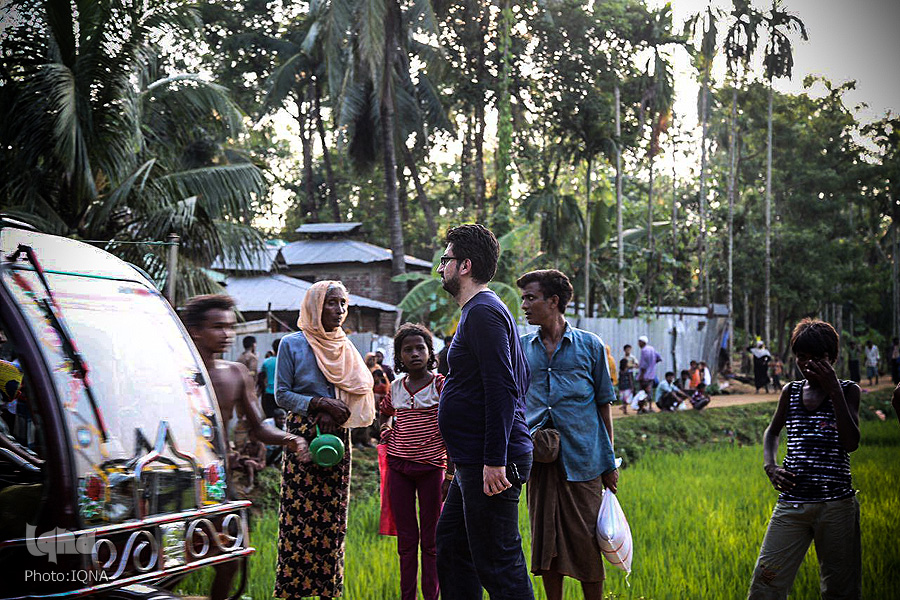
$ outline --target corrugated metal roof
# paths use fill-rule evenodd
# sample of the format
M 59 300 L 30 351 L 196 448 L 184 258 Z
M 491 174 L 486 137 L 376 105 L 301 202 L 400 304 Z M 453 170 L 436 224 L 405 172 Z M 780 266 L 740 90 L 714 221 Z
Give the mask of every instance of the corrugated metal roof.
M 391 261 L 391 250 L 364 242 L 352 240 L 303 240 L 290 243 L 281 248 L 282 255 L 288 267 L 336 263 L 367 263 Z M 432 266 L 430 262 L 406 255 L 406 264 L 431 269 Z
M 295 230 L 296 233 L 309 234 L 321 234 L 344 233 L 349 233 L 354 231 L 362 226 L 362 222 L 337 223 L 333 222 L 331 223 L 310 223 L 302 225 Z
M 247 271 L 268 272 L 272 270 L 280 248 L 272 246 L 266 246 L 266 247 L 248 255 L 238 256 L 220 256 L 215 259 L 210 268 L 215 270 L 230 271 Z
M 225 293 L 233 298 L 239 311 L 244 312 L 255 312 L 266 311 L 270 303 L 272 311 L 286 311 L 299 310 L 303 297 L 312 284 L 302 280 L 278 274 L 266 274 L 251 276 L 229 276 L 226 281 Z M 350 293 L 349 302 L 350 306 L 370 308 L 387 312 L 397 312 L 396 306 Z

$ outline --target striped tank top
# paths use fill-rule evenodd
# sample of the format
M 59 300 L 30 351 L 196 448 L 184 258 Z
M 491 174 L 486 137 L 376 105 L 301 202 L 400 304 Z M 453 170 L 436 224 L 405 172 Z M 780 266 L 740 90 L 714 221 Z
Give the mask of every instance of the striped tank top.
M 826 396 L 815 411 L 808 410 L 803 404 L 802 393 L 805 380 L 791 382 L 789 407 L 786 421 L 787 435 L 787 453 L 782 467 L 795 475 L 795 486 L 779 495 L 779 502 L 822 502 L 843 499 L 855 495 L 852 487 L 849 454 L 840 443 L 832 400 Z M 854 382 L 841 380 L 841 386 L 844 391 Z
M 442 467 L 446 467 L 447 453 L 438 425 L 438 406 L 444 379 L 443 375 L 438 374 L 434 376 L 430 383 L 418 390 L 411 390 L 407 385 L 407 376 L 399 377 L 392 382 L 389 392 L 381 402 L 381 411 L 386 414 L 395 416 L 394 423 L 387 445 L 387 454 L 410 461 Z

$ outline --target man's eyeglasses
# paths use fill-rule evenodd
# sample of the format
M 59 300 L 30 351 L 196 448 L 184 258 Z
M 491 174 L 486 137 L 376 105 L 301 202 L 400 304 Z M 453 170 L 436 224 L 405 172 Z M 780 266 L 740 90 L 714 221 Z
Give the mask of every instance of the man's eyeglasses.
M 460 257 L 442 255 L 439 260 L 440 262 L 440 267 L 444 267 L 451 261 L 460 259 Z

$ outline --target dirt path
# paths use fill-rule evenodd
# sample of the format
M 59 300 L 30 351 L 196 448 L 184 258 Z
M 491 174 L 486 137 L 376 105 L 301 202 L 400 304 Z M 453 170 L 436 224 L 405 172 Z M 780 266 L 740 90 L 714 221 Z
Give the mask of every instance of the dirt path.
M 763 393 L 758 394 L 752 393 L 746 393 L 712 396 L 711 401 L 706 409 L 713 409 L 722 407 L 752 404 L 767 402 L 775 403 L 779 397 L 779 393 L 771 393 L 767 394 Z M 865 394 L 870 392 L 887 389 L 893 389 L 894 386 L 889 379 L 887 383 L 880 383 L 876 386 L 872 386 L 862 385 L 863 396 L 862 403 L 865 403 Z M 630 407 L 627 416 L 621 412 L 621 405 L 616 405 L 613 410 L 613 417 L 617 418 L 634 416 L 636 414 Z M 655 406 L 653 410 L 657 410 Z

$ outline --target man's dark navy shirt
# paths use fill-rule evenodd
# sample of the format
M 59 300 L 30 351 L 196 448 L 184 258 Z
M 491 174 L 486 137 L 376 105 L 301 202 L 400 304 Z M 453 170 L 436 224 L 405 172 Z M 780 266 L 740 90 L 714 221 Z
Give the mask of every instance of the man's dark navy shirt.
M 507 458 L 522 456 L 532 451 L 532 443 L 525 420 L 525 397 L 530 380 L 529 366 L 521 347 L 516 326 L 511 313 L 494 292 L 487 290 L 478 293 L 463 306 L 458 327 L 448 352 L 449 372 L 441 396 L 439 407 L 439 425 L 450 459 L 456 464 L 481 464 L 491 466 L 507 465 Z

